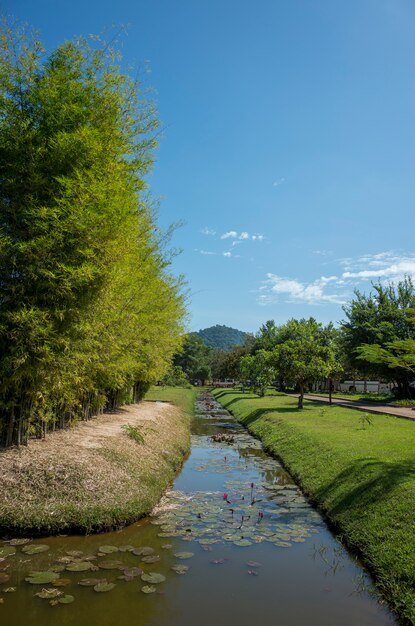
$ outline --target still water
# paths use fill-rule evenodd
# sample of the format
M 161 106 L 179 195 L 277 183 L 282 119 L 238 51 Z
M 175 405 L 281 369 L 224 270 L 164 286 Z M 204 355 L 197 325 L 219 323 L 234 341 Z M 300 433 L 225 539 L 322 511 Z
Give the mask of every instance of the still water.
M 259 625 L 264 626 L 379 626 L 395 624 L 394 618 L 373 592 L 370 578 L 334 538 L 317 512 L 310 507 L 286 471 L 263 451 L 260 442 L 253 438 L 208 394 L 197 401 L 197 413 L 193 423 L 192 451 L 180 474 L 152 516 L 117 532 L 84 537 L 53 537 L 15 546 L 0 541 L 0 624 L 10 626 L 96 626 L 192 626 Z

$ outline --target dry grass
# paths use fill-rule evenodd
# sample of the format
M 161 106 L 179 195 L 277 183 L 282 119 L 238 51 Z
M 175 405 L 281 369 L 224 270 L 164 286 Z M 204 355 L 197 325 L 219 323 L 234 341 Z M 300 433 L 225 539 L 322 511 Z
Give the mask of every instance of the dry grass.
M 27 447 L 0 451 L 0 531 L 15 534 L 47 534 L 61 532 L 90 532 L 118 527 L 137 519 L 150 511 L 182 462 L 184 454 L 189 450 L 189 419 L 183 412 L 167 403 L 143 402 L 77 425 L 74 429 L 53 433 L 44 440 L 31 441 Z M 144 444 L 137 443 L 122 426 L 128 425 L 139 428 L 144 438 Z

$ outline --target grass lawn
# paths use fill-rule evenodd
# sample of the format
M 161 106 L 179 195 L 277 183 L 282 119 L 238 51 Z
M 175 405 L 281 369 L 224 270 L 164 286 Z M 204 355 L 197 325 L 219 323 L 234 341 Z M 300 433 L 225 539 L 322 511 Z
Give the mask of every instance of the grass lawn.
M 152 386 L 144 398 L 146 400 L 152 400 L 167 401 L 172 403 L 189 415 L 193 415 L 195 402 L 198 391 L 193 388 L 170 387 L 156 386 Z
M 367 420 L 365 414 L 351 409 L 306 401 L 302 411 L 297 410 L 297 398 L 279 394 L 260 398 L 254 395 L 233 390 L 217 389 L 212 394 L 261 440 L 267 449 L 278 457 L 312 501 L 316 503 L 326 515 L 346 545 L 359 554 L 374 576 L 378 586 L 392 607 L 406 623 L 415 624 L 415 423 L 384 415 L 370 415 Z

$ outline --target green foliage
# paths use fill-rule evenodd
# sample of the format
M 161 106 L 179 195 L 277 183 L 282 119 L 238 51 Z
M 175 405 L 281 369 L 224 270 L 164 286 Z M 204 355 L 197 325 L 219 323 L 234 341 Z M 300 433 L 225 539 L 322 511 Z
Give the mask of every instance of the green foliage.
M 230 379 L 239 380 L 240 376 L 241 376 L 240 365 L 242 357 L 248 354 L 250 349 L 248 343 L 243 346 L 234 346 L 231 350 L 227 351 L 218 349 L 213 351 L 211 357 L 212 376 L 214 380 L 219 380 Z
M 408 396 L 410 392 L 409 383 L 414 378 L 415 364 L 415 331 L 411 313 L 415 307 L 415 290 L 411 279 L 407 277 L 396 285 L 385 286 L 378 284 L 373 286 L 373 292 L 369 296 L 356 292 L 355 297 L 344 309 L 347 319 L 342 326 L 342 342 L 350 364 L 364 375 L 396 382 L 401 394 Z
M 217 324 L 208 328 L 199 330 L 196 335 L 203 340 L 206 345 L 210 347 L 220 349 L 226 351 L 237 345 L 243 346 L 252 336 L 248 333 L 223 325 Z
M 210 358 L 212 350 L 194 333 L 190 333 L 185 337 L 181 351 L 174 356 L 174 365 L 181 367 L 190 381 L 194 382 L 201 381 L 203 385 L 211 376 Z
M 141 427 L 128 424 L 124 425 L 120 427 L 125 431 L 127 435 L 135 441 L 140 444 L 144 444 L 144 437 L 141 431 Z
M 63 424 L 141 397 L 150 382 L 162 376 L 181 341 L 181 321 L 184 311 L 180 282 L 167 273 L 168 259 L 145 194 L 145 176 L 153 163 L 154 133 L 158 125 L 153 104 L 144 97 L 138 84 L 120 72 L 115 53 L 106 44 L 81 39 L 64 43 L 48 56 L 44 56 L 40 40 L 20 28 L 5 25 L 0 34 L 0 177 L 2 181 L 0 200 L 0 440 L 7 445 L 25 442 L 30 434 L 44 432 L 49 423 Z
M 176 386 L 181 387 L 191 387 L 185 373 L 181 367 L 176 365 L 172 365 L 160 381 L 163 386 L 167 386 L 174 387 Z
M 247 355 L 242 357 L 240 364 L 240 370 L 244 381 L 249 381 L 249 384 L 255 393 L 257 391 L 260 396 L 264 396 L 267 388 L 275 377 L 276 373 L 275 368 L 273 365 L 271 353 L 264 350 L 258 350 L 255 355 Z

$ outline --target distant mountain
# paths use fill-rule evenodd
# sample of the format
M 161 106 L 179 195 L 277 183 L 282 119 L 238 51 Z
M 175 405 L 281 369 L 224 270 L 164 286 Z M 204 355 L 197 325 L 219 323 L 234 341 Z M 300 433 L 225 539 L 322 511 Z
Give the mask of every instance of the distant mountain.
M 243 345 L 247 338 L 251 336 L 250 334 L 224 325 L 216 325 L 205 329 L 202 329 L 195 333 L 199 337 L 203 340 L 206 345 L 215 348 L 219 348 L 227 351 L 236 345 Z

